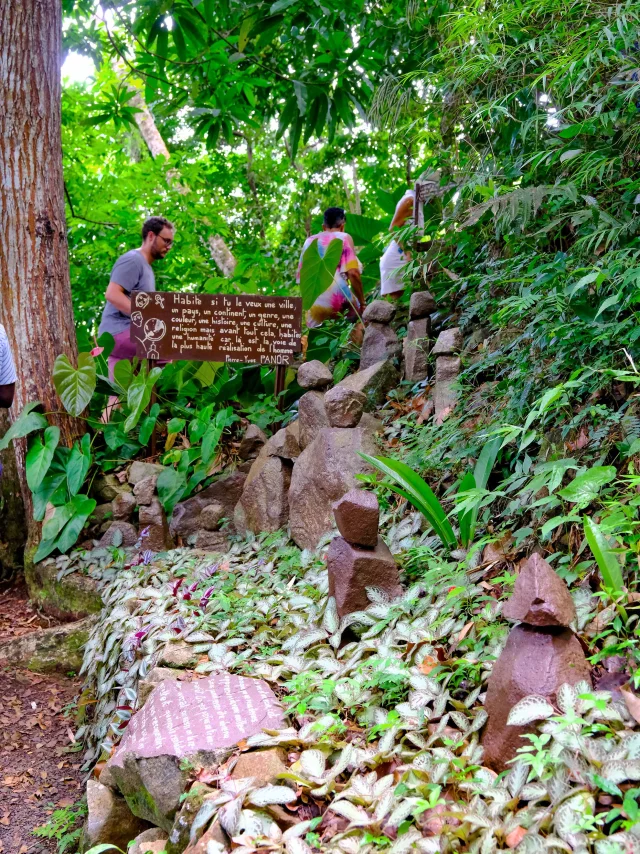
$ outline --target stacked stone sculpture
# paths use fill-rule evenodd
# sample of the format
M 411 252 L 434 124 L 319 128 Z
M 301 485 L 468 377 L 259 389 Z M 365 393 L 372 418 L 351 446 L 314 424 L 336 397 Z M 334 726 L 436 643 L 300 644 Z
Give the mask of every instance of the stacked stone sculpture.
M 431 334 L 430 314 L 435 310 L 435 300 L 428 291 L 413 293 L 410 299 L 409 314 L 410 318 L 407 328 L 407 333 L 403 346 L 405 379 L 415 383 L 426 379 L 428 372 L 429 339 Z
M 461 361 L 458 355 L 462 347 L 462 336 L 459 328 L 451 328 L 440 333 L 432 353 L 436 358 L 436 378 L 434 398 L 435 408 L 435 422 L 440 425 L 452 411 L 457 403 L 458 394 L 455 385 L 461 369 Z
M 484 753 L 483 764 L 498 771 L 504 770 L 519 748 L 528 744 L 520 737 L 535 730 L 535 724 L 516 726 L 506 724 L 510 711 L 524 697 L 532 695 L 541 696 L 555 704 L 557 691 L 564 684 L 574 685 L 581 681 L 590 682 L 590 669 L 579 641 L 569 627 L 576 615 L 574 603 L 565 584 L 546 561 L 534 553 L 521 570 L 516 582 L 513 595 L 503 608 L 503 616 L 520 624 L 511 630 L 504 649 L 494 666 L 489 681 L 485 706 L 489 719 L 482 738 Z
M 395 306 L 384 300 L 376 300 L 369 304 L 362 314 L 362 318 L 365 324 L 365 333 L 361 350 L 360 369 L 364 370 L 381 361 L 396 358 L 400 355 L 401 347 L 398 337 L 390 324 L 396 312 Z
M 382 589 L 393 599 L 402 593 L 397 566 L 388 548 L 378 534 L 379 518 L 379 506 L 375 494 L 353 488 L 334 505 L 334 515 L 341 535 L 332 541 L 328 550 L 327 563 L 329 582 L 329 594 L 335 598 L 338 614 L 341 618 L 347 614 L 364 609 L 370 604 L 366 588 L 373 587 Z

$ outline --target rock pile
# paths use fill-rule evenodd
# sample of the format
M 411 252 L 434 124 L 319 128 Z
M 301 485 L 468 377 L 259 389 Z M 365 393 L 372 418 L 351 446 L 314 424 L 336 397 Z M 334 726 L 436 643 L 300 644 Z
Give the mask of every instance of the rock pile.
M 489 681 L 485 707 L 489 717 L 482 739 L 485 765 L 498 771 L 504 770 L 523 744 L 522 735 L 535 731 L 535 724 L 520 726 L 507 725 L 507 721 L 510 711 L 517 702 L 529 695 L 541 696 L 555 704 L 557 691 L 564 684 L 574 685 L 583 680 L 590 682 L 590 669 L 579 641 L 569 627 L 576 617 L 575 606 L 566 586 L 548 563 L 537 554 L 533 554 L 522 569 L 516 581 L 513 595 L 502 611 L 506 618 L 520 623 L 511 630 L 504 649 L 494 666 Z
M 393 360 L 399 357 L 401 352 L 401 347 L 398 337 L 390 324 L 396 312 L 395 306 L 389 302 L 382 300 L 376 300 L 369 304 L 362 314 L 362 318 L 365 324 L 365 333 L 361 350 L 360 369 L 364 370 L 383 360 Z
M 435 309 L 435 300 L 428 291 L 413 293 L 410 299 L 409 314 L 410 318 L 407 328 L 407 334 L 403 344 L 404 370 L 405 379 L 414 383 L 426 379 L 428 372 L 429 341 L 431 334 L 431 326 L 430 315 Z
M 435 420 L 437 424 L 441 424 L 455 407 L 458 397 L 456 382 L 461 370 L 461 361 L 458 355 L 462 347 L 462 336 L 458 327 L 441 332 L 431 353 L 436 357 L 435 386 L 434 402 L 435 406 Z
M 335 518 L 341 535 L 331 542 L 327 557 L 330 596 L 335 597 L 338 614 L 341 618 L 347 614 L 365 609 L 369 603 L 367 587 L 381 588 L 393 599 L 402 593 L 397 566 L 388 548 L 378 534 L 379 508 L 376 496 L 372 493 L 353 488 L 334 505 Z

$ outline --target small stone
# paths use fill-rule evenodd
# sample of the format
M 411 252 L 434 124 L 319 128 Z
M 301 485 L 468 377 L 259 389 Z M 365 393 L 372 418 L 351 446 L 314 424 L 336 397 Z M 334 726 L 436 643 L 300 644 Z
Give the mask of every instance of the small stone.
M 150 828 L 137 836 L 128 850 L 128 854 L 161 854 L 165 847 L 167 840 L 167 833 L 159 828 Z
M 333 377 L 331 371 L 323 363 L 318 360 L 311 360 L 313 361 L 303 363 L 298 370 L 297 377 L 297 381 L 300 386 L 305 389 L 320 389 L 324 388 L 332 383 Z
M 399 373 L 390 360 L 382 360 L 366 369 L 362 369 L 346 377 L 336 386 L 362 392 L 366 395 L 367 401 L 365 408 L 365 412 L 371 412 L 385 402 L 387 393 L 399 383 Z
M 227 851 L 231 849 L 231 842 L 217 820 L 213 822 L 200 839 L 194 844 L 185 849 L 184 854 L 213 854 L 217 851 L 223 850 Z
M 225 508 L 225 515 L 229 520 L 233 520 L 234 509 L 241 496 L 247 475 L 236 470 L 232 474 L 221 477 L 208 487 L 190 498 L 177 504 L 173 512 L 170 527 L 170 532 L 173 537 L 188 537 L 201 529 L 200 520 L 200 513 L 204 507 L 214 502 L 220 502 Z M 229 531 L 233 531 L 232 523 Z
M 139 481 L 135 486 L 133 490 L 133 493 L 136 498 L 139 505 L 149 505 L 153 500 L 155 494 L 157 481 L 157 475 L 151 475 Z
M 177 680 L 181 675 L 181 671 L 175 668 L 155 666 L 144 678 L 139 680 L 138 685 L 138 693 L 137 704 L 138 708 L 142 708 L 153 690 L 162 682 L 168 680 Z
M 334 514 L 339 531 L 343 538 L 353 545 L 370 548 L 374 548 L 378 541 L 379 515 L 379 505 L 378 500 L 374 493 L 355 488 L 347 493 L 333 505 Z
M 322 429 L 330 426 L 324 403 L 324 394 L 318 391 L 308 391 L 298 400 L 299 444 L 302 451 L 310 445 Z
M 224 506 L 218 502 L 213 502 L 203 508 L 200 514 L 200 523 L 205 530 L 210 531 L 215 531 L 219 528 L 220 524 L 226 513 Z
M 128 492 L 124 492 L 115 497 L 112 503 L 113 520 L 124 521 L 128 521 L 132 516 L 137 503 L 136 499 L 132 493 Z
M 194 821 L 207 796 L 216 797 L 216 792 L 207 785 L 196 781 L 183 798 L 180 809 L 176 816 L 167 841 L 166 854 L 182 854 L 188 846 L 191 834 L 191 828 Z
M 510 621 L 517 621 L 536 626 L 556 626 L 569 627 L 576 617 L 576 608 L 566 585 L 549 564 L 540 555 L 533 553 L 520 571 L 515 583 L 513 594 L 503 608 L 503 616 Z
M 301 451 L 299 443 L 299 431 L 300 425 L 298 419 L 286 427 L 281 429 L 275 433 L 267 443 L 265 447 L 267 455 L 280 457 L 284 459 L 291 460 L 295 459 L 300 455 Z
M 239 447 L 238 452 L 239 457 L 244 460 L 248 460 L 256 456 L 267 441 L 267 437 L 263 431 L 255 424 L 250 424 L 247 428 Z
M 150 504 L 141 507 L 139 513 L 139 522 L 141 526 L 152 525 L 162 525 L 163 521 L 166 517 L 161 502 L 156 496 Z
M 458 327 L 442 331 L 439 335 L 432 352 L 433 356 L 448 356 L 456 354 L 462 350 L 463 342 L 462 333 Z
M 264 531 L 275 532 L 286 525 L 289 513 L 288 495 L 291 477 L 291 464 L 286 460 L 261 453 L 249 472 L 242 494 L 234 512 L 234 521 L 237 530 L 241 532 L 250 531 L 257 534 Z
M 136 542 L 138 538 L 137 530 L 134 525 L 128 522 L 121 521 L 117 521 L 112 523 L 107 531 L 103 536 L 99 542 L 99 547 L 113 546 L 116 536 L 116 532 L 120 532 L 121 536 L 117 537 L 120 540 L 119 547 L 125 548 L 133 546 Z
M 91 496 L 103 502 L 111 502 L 119 494 L 123 492 L 130 492 L 131 488 L 128 483 L 122 484 L 114 473 L 97 475 L 92 484 L 90 491 Z
M 129 469 L 128 478 L 129 484 L 136 486 L 141 481 L 146 478 L 153 475 L 157 476 L 162 472 L 164 468 L 162 465 L 139 461 L 134 461 Z
M 329 595 L 335 597 L 339 618 L 343 617 L 347 614 L 366 609 L 371 604 L 366 591 L 367 586 L 383 589 L 392 599 L 400 596 L 403 592 L 399 580 L 398 568 L 386 544 L 379 538 L 375 549 L 362 549 L 352 545 L 339 536 L 331 542 L 327 555 L 327 567 L 329 579 Z
M 395 332 L 389 325 L 370 322 L 366 328 L 361 350 L 360 370 L 364 370 L 381 361 L 389 359 L 393 360 L 400 356 L 402 347 Z
M 196 532 L 194 546 L 195 548 L 209 552 L 218 552 L 223 553 L 227 551 L 229 547 L 229 541 L 225 533 L 218 531 L 201 530 Z
M 110 844 L 126 849 L 129 842 L 147 827 L 147 823 L 132 814 L 125 801 L 111 789 L 94 780 L 89 779 L 86 788 L 88 814 L 83 837 L 83 850 L 102 844 Z
M 357 426 L 361 419 L 366 401 L 366 396 L 361 392 L 338 386 L 326 392 L 324 400 L 326 413 L 331 427 L 353 428 Z
M 265 750 L 253 751 L 241 754 L 235 766 L 231 775 L 233 779 L 244 778 L 253 778 L 257 786 L 264 786 L 276 780 L 279 775 L 287 771 L 287 767 L 285 763 L 285 752 L 280 748 L 270 748 Z
M 396 311 L 396 306 L 390 302 L 385 300 L 375 300 L 368 305 L 362 314 L 362 319 L 365 323 L 374 322 L 382 324 L 389 324 L 394 318 Z
M 198 663 L 199 655 L 194 650 L 194 646 L 184 641 L 177 641 L 175 642 L 167 642 L 160 653 L 158 660 L 158 667 L 153 669 L 186 668 L 192 668 Z
M 436 424 L 441 424 L 452 412 L 457 404 L 458 398 L 457 380 L 461 370 L 462 364 L 459 357 L 440 356 L 436 361 L 436 380 L 434 394 L 435 418 Z
M 427 378 L 428 374 L 429 330 L 429 318 L 409 321 L 407 328 L 407 333 L 403 344 L 404 366 L 405 379 L 413 383 L 419 382 Z
M 436 309 L 436 303 L 431 293 L 427 291 L 423 291 L 413 293 L 410 298 L 409 314 L 411 321 L 428 317 Z

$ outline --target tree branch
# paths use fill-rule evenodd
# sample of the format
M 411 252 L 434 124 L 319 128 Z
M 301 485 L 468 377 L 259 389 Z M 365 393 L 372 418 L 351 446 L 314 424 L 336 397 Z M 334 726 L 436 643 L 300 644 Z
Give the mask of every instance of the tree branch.
M 118 224 L 104 221 L 98 221 L 81 216 L 75 213 L 72 201 L 66 183 L 64 183 L 64 193 L 70 209 L 72 218 L 87 222 L 93 224 L 106 226 L 112 228 L 116 228 Z

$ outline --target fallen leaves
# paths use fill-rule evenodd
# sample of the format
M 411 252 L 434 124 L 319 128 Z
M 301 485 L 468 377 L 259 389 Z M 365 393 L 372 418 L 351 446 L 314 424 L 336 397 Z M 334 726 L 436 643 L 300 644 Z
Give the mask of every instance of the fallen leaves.
M 628 683 L 620 687 L 620 690 L 624 699 L 627 709 L 636 722 L 640 723 L 640 697 L 633 693 Z

